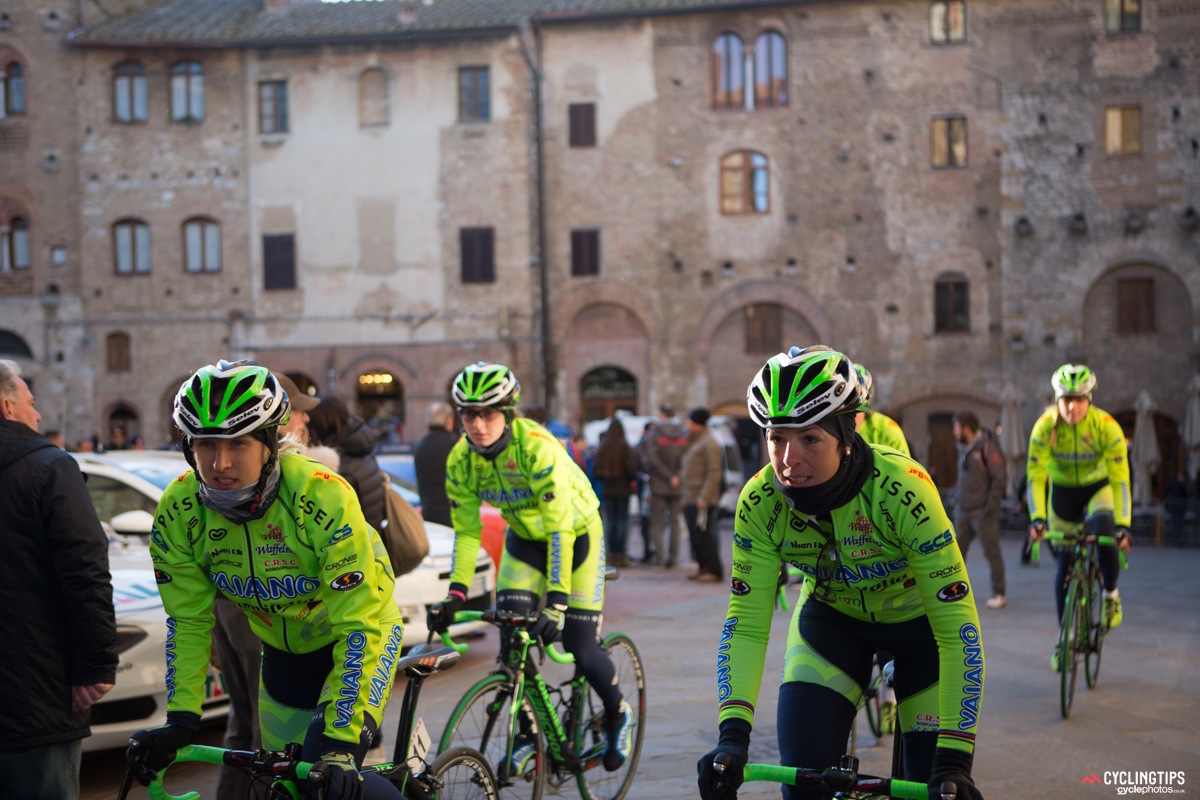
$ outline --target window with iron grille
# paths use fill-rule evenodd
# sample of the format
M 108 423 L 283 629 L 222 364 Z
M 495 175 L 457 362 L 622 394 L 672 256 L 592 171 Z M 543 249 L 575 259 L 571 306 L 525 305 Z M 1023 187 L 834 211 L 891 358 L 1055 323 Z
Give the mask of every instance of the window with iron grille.
M 591 276 L 598 275 L 600 266 L 600 231 L 596 229 L 576 229 L 571 231 L 571 263 L 573 276 Z
M 485 66 L 459 67 L 459 123 L 477 123 L 490 121 L 490 69 Z
M 264 289 L 296 289 L 295 243 L 295 234 L 269 234 L 263 236 Z
M 463 284 L 493 283 L 495 279 L 494 250 L 494 229 L 489 227 L 465 228 L 460 230 L 461 270 L 461 279 Z

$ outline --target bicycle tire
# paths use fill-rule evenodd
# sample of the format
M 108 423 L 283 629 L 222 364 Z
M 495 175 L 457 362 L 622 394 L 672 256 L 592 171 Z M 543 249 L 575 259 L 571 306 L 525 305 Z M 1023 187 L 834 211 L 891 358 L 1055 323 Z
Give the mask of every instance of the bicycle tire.
M 578 788 L 584 800 L 621 800 L 627 793 L 634 779 L 644 738 L 646 713 L 646 691 L 644 666 L 637 649 L 632 640 L 625 634 L 613 633 L 603 639 L 602 647 L 612 660 L 616 671 L 616 679 L 624 699 L 633 710 L 636 720 L 633 735 L 633 748 L 625 763 L 615 771 L 609 772 L 601 765 L 577 775 Z M 567 733 L 576 752 L 583 753 L 607 740 L 604 723 L 605 713 L 602 701 L 589 685 L 586 690 L 577 692 L 571 730 Z
M 459 746 L 442 752 L 429 767 L 424 782 L 431 790 L 425 795 L 430 800 L 500 800 L 500 795 L 494 774 L 485 757 L 477 750 L 471 747 Z
M 442 737 L 439 748 L 443 753 L 457 746 L 468 746 L 478 750 L 493 769 L 501 800 L 540 800 L 545 787 L 547 767 L 544 739 L 536 722 L 536 716 L 528 696 L 522 699 L 522 712 L 527 714 L 535 734 L 534 769 L 521 776 L 509 776 L 505 764 L 511 751 L 514 730 L 510 714 L 512 685 L 505 674 L 493 674 L 478 682 L 468 690 L 455 706 Z
M 1088 689 L 1094 689 L 1098 681 L 1101 658 L 1101 648 L 1107 630 L 1104 610 L 1105 600 L 1102 578 L 1096 565 L 1092 563 L 1088 582 L 1087 637 L 1087 648 L 1085 662 L 1085 676 Z
M 1083 584 L 1078 576 L 1072 576 L 1069 580 L 1061 624 L 1059 644 L 1060 690 L 1060 705 L 1061 715 L 1065 720 L 1069 717 L 1073 701 L 1079 654 L 1080 628 L 1084 623 L 1082 601 Z

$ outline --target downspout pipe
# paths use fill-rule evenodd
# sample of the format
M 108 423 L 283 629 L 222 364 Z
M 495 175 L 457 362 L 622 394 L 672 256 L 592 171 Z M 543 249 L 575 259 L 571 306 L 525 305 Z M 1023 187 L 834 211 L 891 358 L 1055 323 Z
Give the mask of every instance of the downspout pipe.
M 535 249 L 531 260 L 537 267 L 539 303 L 535 303 L 540 321 L 538 335 L 542 373 L 540 403 L 552 415 L 556 394 L 556 368 L 555 349 L 551 339 L 550 290 L 546 247 L 543 108 L 541 86 L 543 75 L 539 65 L 541 52 L 540 30 L 534 18 L 526 16 L 519 22 L 518 35 L 523 55 L 531 77 L 532 129 L 533 162 L 535 171 L 534 192 L 531 214 L 536 226 Z M 533 49 L 537 52 L 531 52 L 531 37 Z

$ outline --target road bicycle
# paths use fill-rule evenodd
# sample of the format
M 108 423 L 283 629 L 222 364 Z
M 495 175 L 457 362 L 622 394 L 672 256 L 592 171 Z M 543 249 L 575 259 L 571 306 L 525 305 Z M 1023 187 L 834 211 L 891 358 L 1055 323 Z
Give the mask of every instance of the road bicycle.
M 508 611 L 457 611 L 455 622 L 485 621 L 500 627 L 503 646 L 496 669 L 468 690 L 454 708 L 439 745 L 444 752 L 462 744 L 473 746 L 483 753 L 493 767 L 504 800 L 540 800 L 548 783 L 554 791 L 573 777 L 584 800 L 619 800 L 626 795 L 633 781 L 643 741 L 646 712 L 645 669 L 632 639 L 621 632 L 606 635 L 600 644 L 613 661 L 620 692 L 635 714 L 632 751 L 621 767 L 609 773 L 602 763 L 607 744 L 604 705 L 577 667 L 572 677 L 560 683 L 547 682 L 539 666 L 547 655 L 558 664 L 573 664 L 573 657 L 532 639 L 525 628 L 537 618 Z M 511 763 L 517 740 L 535 750 L 518 774 Z
M 1072 707 L 1079 661 L 1084 660 L 1086 685 L 1094 689 L 1098 680 L 1103 642 L 1109 631 L 1109 621 L 1104 612 L 1105 603 L 1102 578 L 1096 551 L 1098 546 L 1117 546 L 1116 537 L 1087 533 L 1082 522 L 1065 531 L 1047 530 L 1042 538 L 1049 544 L 1071 547 L 1071 563 L 1064 582 L 1066 590 L 1057 649 L 1060 678 L 1060 707 L 1062 718 L 1068 718 Z M 1034 542 L 1032 559 L 1040 559 L 1038 543 Z M 1123 551 L 1120 555 L 1122 567 L 1128 566 Z
M 836 767 L 817 769 L 753 763 L 746 765 L 743 772 L 743 782 L 770 782 L 798 786 L 814 791 L 822 798 L 855 798 L 862 800 L 869 798 L 904 800 L 928 800 L 929 787 L 924 783 L 872 776 L 858 773 L 859 759 L 850 755 L 844 755 Z M 719 775 L 724 773 L 731 764 L 730 755 L 720 752 L 714 759 L 713 768 Z M 957 786 L 948 780 L 939 787 L 942 800 L 954 800 L 957 794 Z M 719 792 L 725 787 L 718 787 Z
M 407 800 L 500 800 L 496 779 L 485 757 L 475 748 L 464 746 L 445 749 L 431 762 L 427 758 L 431 739 L 423 721 L 415 715 L 422 683 L 430 676 L 460 662 L 461 652 L 449 647 L 434 649 L 426 645 L 418 645 L 396 663 L 396 671 L 404 673 L 408 679 L 403 696 L 392 762 L 362 767 L 359 773 L 380 775 L 398 788 Z M 241 751 L 201 745 L 181 747 L 172 763 L 195 762 L 232 765 L 246 772 L 254 783 L 265 782 L 271 787 L 268 796 L 274 800 L 294 800 L 302 796 L 304 783 L 322 780 L 322 772 L 312 773 L 314 764 L 300 760 L 301 745 L 290 742 L 283 751 Z M 130 740 L 125 776 L 117 800 L 125 800 L 134 777 L 151 778 L 141 760 L 138 748 L 144 744 L 135 738 Z M 149 780 L 148 789 L 151 800 L 199 800 L 199 793 L 191 791 L 175 796 L 163 787 L 166 768 Z
M 869 727 L 873 735 L 878 739 L 887 734 L 894 734 L 896 725 L 896 705 L 894 700 L 894 694 L 890 695 L 886 690 L 893 686 L 893 678 L 894 661 L 889 661 L 881 665 L 877 658 L 872 668 L 872 677 L 867 687 L 864 706 Z M 890 701 L 885 698 L 889 696 L 893 697 Z

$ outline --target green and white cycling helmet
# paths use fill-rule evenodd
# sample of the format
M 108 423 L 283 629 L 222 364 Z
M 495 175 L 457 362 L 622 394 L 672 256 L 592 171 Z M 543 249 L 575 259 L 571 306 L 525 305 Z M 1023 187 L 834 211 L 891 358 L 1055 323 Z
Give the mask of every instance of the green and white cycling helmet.
M 290 415 L 290 404 L 286 392 L 267 368 L 249 360 L 230 361 L 220 360 L 217 364 L 204 366 L 181 385 L 174 402 L 173 419 L 188 440 L 198 437 L 230 439 L 286 424 Z
M 520 384 L 513 372 L 505 365 L 480 361 L 465 367 L 455 379 L 452 389 L 452 396 L 456 405 L 461 408 L 512 408 L 520 402 Z
M 863 398 L 862 405 L 868 408 L 874 397 L 875 389 L 872 376 L 868 369 L 860 363 L 855 363 L 855 368 L 858 374 L 860 386 L 860 391 Z
M 1056 370 L 1051 381 L 1056 400 L 1063 397 L 1085 397 L 1090 401 L 1097 382 L 1095 375 L 1087 366 L 1081 365 L 1065 364 Z
M 762 428 L 795 428 L 811 426 L 828 417 L 859 411 L 863 404 L 863 395 L 858 373 L 848 357 L 822 344 L 802 349 L 794 347 L 771 358 L 756 375 L 747 392 L 747 403 L 751 419 Z

